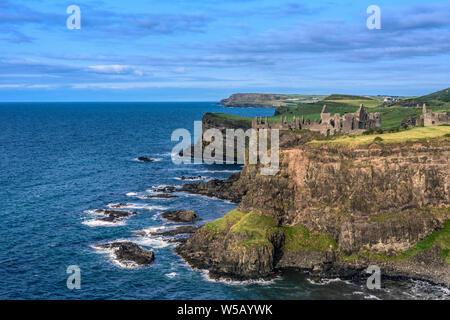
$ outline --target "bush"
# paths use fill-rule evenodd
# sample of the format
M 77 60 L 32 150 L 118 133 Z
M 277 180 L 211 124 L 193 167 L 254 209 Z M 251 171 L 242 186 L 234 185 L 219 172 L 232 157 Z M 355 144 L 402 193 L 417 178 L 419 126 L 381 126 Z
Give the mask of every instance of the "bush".
M 376 137 L 375 137 L 373 142 L 376 143 L 381 142 L 384 140 L 380 137 L 378 136 Z

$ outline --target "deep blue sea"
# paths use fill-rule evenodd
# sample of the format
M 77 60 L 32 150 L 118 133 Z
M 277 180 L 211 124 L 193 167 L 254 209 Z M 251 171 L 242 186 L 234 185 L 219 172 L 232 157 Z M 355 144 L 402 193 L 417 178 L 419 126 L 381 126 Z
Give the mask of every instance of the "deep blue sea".
M 367 290 L 365 285 L 332 279 L 320 284 L 309 281 L 303 273 L 288 272 L 271 281 L 237 282 L 211 281 L 206 272 L 191 269 L 173 251 L 173 245 L 163 238 L 136 237 L 132 231 L 169 226 L 157 215 L 167 209 L 194 209 L 203 220 L 199 224 L 221 217 L 236 206 L 225 201 L 180 193 L 179 199 L 145 199 L 139 198 L 159 185 L 180 185 L 179 176 L 203 176 L 207 178 L 225 178 L 237 170 L 239 166 L 197 165 L 173 165 L 170 152 L 176 143 L 171 141 L 171 133 L 178 128 L 185 128 L 193 132 L 193 122 L 201 119 L 204 112 L 224 112 L 249 116 L 273 114 L 274 109 L 229 109 L 210 103 L 0 103 L 0 299 L 338 299 L 449 298 L 448 290 L 419 281 L 382 281 L 382 290 Z M 94 249 L 92 245 L 119 239 L 132 241 L 155 252 L 155 262 L 147 267 L 125 268 L 117 264 L 108 253 Z M 105 209 L 110 203 L 128 203 L 138 214 L 118 224 L 103 224 L 88 210 Z M 66 270 L 72 264 L 81 268 L 81 290 L 69 290 L 66 285 L 67 275 Z M 150 156 L 159 161 L 145 164 L 134 159 L 139 156 Z

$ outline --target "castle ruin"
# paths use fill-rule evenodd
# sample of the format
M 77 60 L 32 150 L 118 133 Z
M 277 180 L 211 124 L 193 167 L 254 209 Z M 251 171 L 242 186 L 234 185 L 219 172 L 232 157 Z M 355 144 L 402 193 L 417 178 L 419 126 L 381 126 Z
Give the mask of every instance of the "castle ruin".
M 419 118 L 416 124 L 416 125 L 421 126 L 432 126 L 444 124 L 450 124 L 450 112 L 444 112 L 438 113 L 432 112 L 432 110 L 427 109 L 426 104 L 423 104 L 422 110 L 422 114 Z
M 362 104 L 356 113 L 348 113 L 341 116 L 337 113 L 332 115 L 328 111 L 326 105 L 324 105 L 321 114 L 321 119 L 312 123 L 308 117 L 306 121 L 302 115 L 302 120 L 295 116 L 294 116 L 292 121 L 288 121 L 286 116 L 281 116 L 280 121 L 278 122 L 269 123 L 268 118 L 259 117 L 255 117 L 252 122 L 252 129 L 272 129 L 287 130 L 306 129 L 318 132 L 325 135 L 333 135 L 338 132 L 351 133 L 361 133 L 369 129 L 381 127 L 381 113 L 368 113 Z

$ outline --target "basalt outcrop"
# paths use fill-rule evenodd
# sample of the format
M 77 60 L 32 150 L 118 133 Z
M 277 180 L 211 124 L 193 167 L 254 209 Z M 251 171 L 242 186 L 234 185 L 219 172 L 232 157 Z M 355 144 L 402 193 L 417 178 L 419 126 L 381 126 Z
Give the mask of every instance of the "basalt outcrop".
M 184 210 L 174 210 L 172 211 L 168 211 L 161 213 L 161 217 L 169 221 L 174 222 L 193 222 L 201 220 L 202 219 L 198 217 L 193 210 L 186 211 Z
M 373 143 L 366 145 L 344 146 L 325 143 L 308 143 L 300 138 L 288 139 L 280 154 L 280 170 L 276 176 L 260 176 L 258 166 L 245 166 L 241 173 L 230 181 L 195 185 L 196 193 L 219 197 L 223 194 L 234 193 L 233 199 L 240 202 L 239 207 L 222 218 L 200 228 L 187 241 L 175 250 L 195 267 L 210 270 L 212 276 L 242 279 L 269 277 L 280 269 L 291 268 L 304 269 L 319 275 L 361 276 L 369 264 L 378 264 L 386 274 L 423 279 L 450 286 L 450 259 L 449 255 L 450 237 L 450 138 L 444 138 L 402 143 Z
M 154 259 L 154 255 L 153 251 L 146 250 L 132 242 L 122 241 L 124 242 L 115 242 L 97 245 L 94 247 L 101 249 L 108 249 L 113 250 L 114 257 L 121 263 L 127 263 L 131 262 L 137 264 L 138 266 L 143 265 L 147 265 L 152 263 Z

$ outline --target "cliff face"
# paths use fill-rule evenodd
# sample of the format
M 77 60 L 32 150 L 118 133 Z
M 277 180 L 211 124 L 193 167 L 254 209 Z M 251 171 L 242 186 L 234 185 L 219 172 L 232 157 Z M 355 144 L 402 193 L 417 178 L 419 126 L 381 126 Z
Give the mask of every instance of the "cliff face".
M 277 220 L 280 225 L 303 225 L 312 230 L 320 230 L 328 233 L 337 241 L 341 250 L 351 253 L 363 248 L 384 252 L 392 250 L 406 250 L 442 225 L 448 216 L 424 212 L 422 208 L 447 206 L 450 202 L 450 165 L 448 160 L 450 155 L 450 145 L 448 139 L 443 144 L 435 145 L 413 144 L 393 146 L 387 145 L 375 145 L 358 148 L 347 148 L 323 146 L 298 148 L 283 151 L 281 163 L 282 169 L 279 175 L 272 177 L 258 176 L 243 198 L 239 209 L 243 211 L 258 211 Z
M 213 275 L 240 278 L 252 278 L 271 275 L 276 269 L 289 267 L 324 270 L 332 265 L 335 269 L 352 266 L 357 269 L 371 262 L 376 262 L 393 273 L 412 275 L 450 285 L 449 249 L 450 240 L 448 220 L 450 216 L 450 139 L 446 138 L 424 142 L 397 144 L 375 144 L 353 147 L 341 146 L 301 144 L 296 147 L 282 150 L 280 156 L 280 172 L 275 176 L 260 176 L 257 166 L 246 166 L 234 184 L 234 194 L 241 192 L 242 199 L 236 214 L 222 218 L 202 228 L 176 250 L 187 260 L 197 267 L 210 269 Z M 418 274 L 411 269 L 415 265 L 423 270 Z M 424 263 L 431 263 L 429 268 L 423 268 Z

